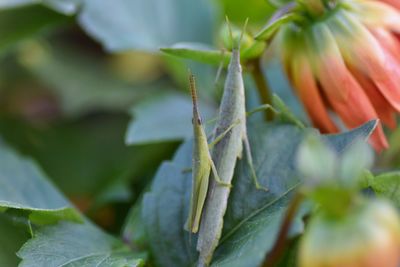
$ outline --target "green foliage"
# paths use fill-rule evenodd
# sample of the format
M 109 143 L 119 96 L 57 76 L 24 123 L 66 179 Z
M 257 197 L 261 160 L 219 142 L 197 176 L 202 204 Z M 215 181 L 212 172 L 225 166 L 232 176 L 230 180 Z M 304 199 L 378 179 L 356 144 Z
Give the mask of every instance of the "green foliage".
M 128 144 L 139 144 L 156 142 L 175 141 L 183 139 L 192 136 L 192 128 L 191 124 L 192 114 L 192 103 L 189 97 L 179 94 L 170 92 L 158 95 L 157 98 L 152 98 L 147 101 L 143 101 L 132 109 L 131 113 L 133 117 L 126 134 L 125 142 Z M 204 105 L 201 101 L 200 103 L 203 120 L 206 121 L 214 116 L 216 112 L 215 107 L 211 105 Z M 173 125 L 173 127 L 168 126 Z
M 143 266 L 143 262 L 144 255 L 136 254 L 132 254 L 126 246 L 116 239 L 106 234 L 88 222 L 79 225 L 64 222 L 54 226 L 44 227 L 35 232 L 34 238 L 30 240 L 18 251 L 18 255 L 22 260 L 19 266 L 23 267 L 38 266 L 74 266 L 91 267 L 97 266 L 106 267 L 110 266 L 115 267 L 126 267 L 130 266 L 135 267 Z M 57 239 L 57 243 L 50 242 Z
M 230 52 L 220 51 L 214 48 L 201 43 L 177 43 L 169 47 L 161 48 L 161 51 L 167 54 L 187 59 L 191 59 L 200 62 L 215 65 L 221 64 L 221 62 L 227 65 L 229 61 L 230 57 Z
M 56 42 L 45 44 L 36 42 L 26 44 L 20 51 L 19 59 L 25 67 L 35 75 L 42 82 L 54 90 L 55 95 L 61 99 L 61 104 L 62 111 L 73 116 L 84 114 L 96 109 L 101 109 L 115 111 L 124 111 L 137 101 L 147 95 L 153 93 L 163 85 L 150 84 L 148 85 L 133 85 L 126 81 L 119 79 L 111 72 L 105 64 L 105 60 L 99 58 L 84 51 L 78 51 L 71 45 L 67 46 Z
M 140 0 L 115 0 L 117 1 L 87 0 L 79 16 L 79 21 L 83 28 L 87 30 L 89 34 L 100 40 L 107 49 L 112 51 L 134 49 L 149 51 L 155 51 L 162 47 L 168 46 L 180 41 L 199 42 L 211 43 L 214 24 L 213 8 L 210 1 L 206 0 L 193 1 L 179 0 L 148 0 L 144 2 Z M 113 11 L 112 16 L 110 16 L 109 10 Z
M 47 178 L 43 173 L 31 160 L 22 158 L 12 150 L 2 143 L 0 143 L 0 182 L 3 186 L 0 187 L 0 207 L 7 209 L 14 209 L 23 211 L 33 223 L 42 224 L 53 223 L 62 219 L 67 220 L 80 221 L 82 217 L 68 203 L 66 199 L 56 190 L 52 186 L 47 180 Z
M 0 10 L 0 53 L 3 53 L 15 45 L 20 43 L 20 41 L 27 39 L 32 36 L 38 34 L 65 23 L 68 22 L 68 18 L 44 7 L 38 6 L 28 6 L 24 7 L 10 9 Z
M 400 207 L 400 173 L 398 172 L 391 172 L 387 173 L 384 173 L 371 178 L 369 181 L 369 185 L 375 192 L 378 196 L 384 197 L 392 200 L 393 203 L 398 207 Z
M 61 13 L 67 14 L 71 14 L 75 13 L 82 3 L 82 0 L 3 0 L 0 4 L 0 8 L 4 8 L 17 7 L 25 5 L 42 4 L 47 6 Z
M 3 244 L 0 251 L 0 266 L 17 266 L 20 260 L 18 258 L 16 253 L 19 249 L 30 237 L 26 226 L 21 223 L 16 221 L 10 215 L 0 213 L 0 244 Z

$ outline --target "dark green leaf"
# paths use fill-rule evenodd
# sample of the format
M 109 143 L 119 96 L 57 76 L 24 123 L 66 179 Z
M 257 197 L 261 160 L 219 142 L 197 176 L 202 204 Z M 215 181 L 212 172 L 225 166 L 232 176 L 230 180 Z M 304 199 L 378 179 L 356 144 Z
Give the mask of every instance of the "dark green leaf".
M 7 8 L 16 7 L 24 5 L 43 4 L 59 12 L 66 14 L 71 14 L 75 13 L 82 2 L 82 0 L 2 0 L 0 3 L 0 8 Z
M 29 6 L 4 10 L 0 10 L 0 54 L 21 41 L 47 30 L 53 27 L 67 22 L 68 18 L 44 7 L 35 5 L 33 6 Z
M 271 190 L 267 193 L 260 190 L 256 190 L 251 178 L 246 160 L 239 161 L 235 173 L 232 190 L 225 219 L 224 229 L 221 243 L 216 252 L 214 259 L 214 266 L 258 266 L 262 261 L 274 242 L 283 215 L 292 193 L 300 182 L 300 177 L 295 168 L 295 158 L 297 149 L 309 129 L 305 130 L 291 125 L 272 123 L 260 123 L 249 126 L 250 141 L 252 145 L 254 161 L 258 176 L 262 184 Z M 164 163 L 158 171 L 150 192 L 145 195 L 142 212 L 143 218 L 147 223 L 146 228 L 153 255 L 160 266 L 188 266 L 196 261 L 197 255 L 194 249 L 196 242 L 195 236 L 190 239 L 188 233 L 182 229 L 187 216 L 191 186 L 191 173 L 184 172 L 191 164 L 191 143 L 186 141 L 177 152 L 173 161 Z M 366 138 L 376 122 L 372 122 L 350 132 L 323 137 L 340 153 L 350 146 L 355 138 Z M 301 220 L 303 213 L 299 213 L 294 223 L 291 232 L 292 236 L 299 233 L 303 230 L 303 224 Z
M 192 103 L 190 97 L 174 93 L 165 93 L 157 96 L 157 98 L 152 98 L 147 101 L 143 101 L 134 107 L 131 112 L 133 119 L 129 125 L 126 136 L 125 141 L 128 144 L 138 144 L 180 140 L 192 136 L 192 126 L 191 122 L 192 116 Z M 210 105 L 205 105 L 200 101 L 200 108 L 204 122 L 215 114 L 215 108 Z
M 79 214 L 67 201 L 48 181 L 44 173 L 38 168 L 36 164 L 29 159 L 22 157 L 0 141 L 0 207 L 25 211 L 29 216 L 32 222 L 40 224 L 52 223 L 61 219 L 80 221 L 81 219 Z
M 79 18 L 80 23 L 85 30 L 103 44 L 107 49 L 112 51 L 133 49 L 151 51 L 156 51 L 161 47 L 166 47 L 178 42 L 200 42 L 211 43 L 213 33 L 214 15 L 214 11 L 211 2 L 207 0 L 148 0 L 144 1 L 140 0 L 116 0 L 112 1 L 94 0 L 86 0 Z M 110 17 L 110 10 L 112 10 L 112 14 Z
M 147 236 L 145 230 L 146 221 L 144 221 L 141 215 L 142 209 L 142 199 L 140 199 L 131 209 L 126 219 L 125 224 L 123 227 L 122 237 L 124 241 L 132 246 L 130 247 L 135 247 L 140 249 L 147 248 L 148 245 L 147 240 Z
M 8 267 L 9 266 L 17 266 L 20 261 L 16 254 L 19 249 L 30 237 L 28 232 L 25 227 L 17 222 L 13 221 L 12 217 L 5 214 L 0 214 L 0 242 L 1 246 L 0 253 L 0 266 Z
M 162 160 L 171 155 L 176 148 L 176 144 L 157 144 L 142 146 L 126 146 L 123 141 L 129 117 L 123 114 L 99 115 L 75 120 L 63 120 L 44 128 L 36 128 L 21 122 L 4 119 L 0 120 L 0 131 L 7 141 L 23 153 L 35 158 L 49 176 L 64 193 L 75 198 L 81 199 L 97 203 L 86 203 L 99 206 L 103 204 L 118 201 L 126 201 L 130 190 L 128 184 L 135 184 L 134 193 L 138 193 L 151 176 Z
M 19 267 L 28 267 L 47 266 L 51 267 L 62 266 L 101 267 L 130 267 L 143 266 L 144 262 L 143 259 L 145 255 L 138 255 L 134 254 L 118 240 L 104 233 L 96 227 L 87 222 L 84 224 L 77 224 L 62 222 L 57 225 L 40 228 L 35 234 L 34 238 L 30 240 L 18 251 L 18 255 L 22 260 Z

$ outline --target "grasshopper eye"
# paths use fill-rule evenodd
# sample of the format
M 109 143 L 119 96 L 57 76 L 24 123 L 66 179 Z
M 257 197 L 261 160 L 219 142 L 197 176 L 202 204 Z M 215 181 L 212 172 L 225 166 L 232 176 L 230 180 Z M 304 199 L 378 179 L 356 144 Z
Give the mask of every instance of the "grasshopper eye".
M 191 119 L 192 124 L 194 124 L 194 118 Z
M 201 118 L 199 118 L 198 117 L 197 122 L 199 125 L 203 123 L 202 122 Z

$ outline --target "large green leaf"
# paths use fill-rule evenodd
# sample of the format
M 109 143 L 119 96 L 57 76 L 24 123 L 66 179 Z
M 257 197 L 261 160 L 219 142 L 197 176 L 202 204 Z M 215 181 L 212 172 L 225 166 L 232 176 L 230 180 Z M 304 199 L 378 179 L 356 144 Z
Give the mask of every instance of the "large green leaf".
M 24 226 L 14 220 L 11 216 L 1 213 L 0 216 L 0 242 L 1 246 L 0 253 L 0 266 L 17 266 L 20 261 L 16 254 L 19 249 L 30 237 L 29 233 Z
M 84 224 L 76 224 L 63 222 L 56 225 L 40 228 L 35 234 L 34 238 L 30 240 L 19 250 L 18 255 L 22 260 L 19 266 L 24 267 L 48 266 L 49 267 L 63 266 L 98 267 L 130 267 L 143 266 L 143 262 L 144 255 L 138 255 L 133 253 L 118 240 L 104 233 L 96 227 L 87 222 Z
M 118 201 L 126 201 L 129 192 L 127 184 L 134 184 L 133 193 L 138 194 L 143 187 L 150 179 L 160 162 L 171 155 L 176 147 L 175 143 L 156 144 L 143 146 L 132 146 L 128 147 L 124 144 L 123 139 L 129 119 L 127 115 L 122 114 L 106 115 L 99 115 L 82 118 L 78 120 L 62 120 L 43 128 L 38 128 L 19 121 L 7 119 L 0 119 L 0 131 L 6 141 L 23 153 L 36 159 L 40 165 L 60 189 L 69 196 L 83 198 L 97 205 Z
M 217 266 L 258 266 L 262 261 L 274 242 L 283 215 L 292 193 L 301 181 L 295 166 L 296 150 L 308 131 L 315 130 L 303 130 L 292 125 L 272 123 L 259 123 L 249 126 L 250 141 L 257 174 L 261 182 L 271 190 L 267 193 L 260 190 L 256 190 L 251 180 L 250 172 L 245 160 L 239 161 L 235 173 L 232 190 L 225 219 L 224 229 L 220 245 L 216 252 L 213 264 Z M 187 216 L 191 186 L 191 173 L 184 172 L 191 164 L 191 142 L 186 142 L 180 148 L 172 162 L 166 162 L 160 167 L 153 183 L 151 191 L 145 195 L 142 211 L 143 218 L 147 223 L 146 227 L 151 249 L 155 259 L 160 266 L 189 266 L 195 262 L 197 255 L 194 249 L 196 243 L 195 236 L 190 239 L 188 233 L 182 229 Z M 349 147 L 357 138 L 366 138 L 377 124 L 374 120 L 357 129 L 338 135 L 325 136 L 324 139 L 338 151 L 342 151 Z M 300 213 L 295 221 L 291 231 L 292 235 L 300 233 L 303 229 Z
M 157 98 L 152 98 L 137 105 L 133 108 L 131 113 L 133 118 L 129 125 L 126 135 L 125 142 L 128 144 L 136 144 L 179 140 L 192 136 L 192 126 L 191 122 L 192 116 L 192 103 L 190 97 L 175 93 L 167 93 L 159 95 Z M 215 108 L 200 101 L 200 108 L 204 122 L 215 114 Z
M 155 51 L 159 48 L 169 46 L 177 42 L 187 41 L 190 42 L 203 42 L 210 43 L 213 35 L 213 24 L 214 16 L 213 8 L 210 0 L 116 0 L 112 1 L 94 0 L 86 0 L 79 17 L 79 21 L 82 27 L 91 35 L 101 42 L 107 49 L 112 51 L 133 49 L 151 51 Z
M 59 12 L 66 14 L 71 14 L 75 13 L 82 2 L 82 0 L 4 0 L 0 1 L 0 8 L 8 8 L 21 6 L 26 5 L 39 4 L 43 4 Z
M 4 10 L 0 10 L 0 53 L 1 53 L 21 41 L 50 29 L 55 26 L 59 25 L 68 21 L 68 18 L 44 7 L 38 6 L 28 6 L 24 7 Z
M 61 219 L 67 219 L 77 221 L 81 220 L 79 213 L 73 208 L 70 205 L 64 197 L 50 184 L 45 175 L 30 159 L 24 158 L 19 155 L 0 141 L 0 208 L 6 209 L 13 209 L 20 210 L 27 213 L 32 222 L 40 224 L 51 223 Z

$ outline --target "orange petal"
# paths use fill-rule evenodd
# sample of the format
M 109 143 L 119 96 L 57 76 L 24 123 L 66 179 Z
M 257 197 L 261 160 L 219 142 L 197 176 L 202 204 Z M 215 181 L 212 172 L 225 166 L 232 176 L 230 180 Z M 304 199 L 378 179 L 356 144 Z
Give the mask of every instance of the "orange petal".
M 400 32 L 400 11 L 391 5 L 380 1 L 349 1 L 349 5 L 352 7 L 351 10 L 354 15 L 363 23 L 371 27 L 383 27 L 389 29 L 393 31 Z
M 369 77 L 370 77 L 386 99 L 396 110 L 400 111 L 400 66 L 380 44 L 367 28 L 366 28 L 350 15 L 345 12 L 341 12 L 342 14 L 341 20 L 348 22 L 345 23 L 339 21 L 339 19 L 333 28 L 336 29 L 337 38 L 336 38 L 344 56 L 349 63 L 356 66 L 361 70 Z M 336 27 L 340 27 L 339 31 Z
M 340 51 L 332 34 L 327 26 L 321 22 L 313 26 L 308 39 L 308 47 L 310 50 L 310 56 L 315 63 L 314 70 L 319 80 L 329 86 L 324 86 L 324 90 L 328 91 L 326 93 L 340 100 L 345 100 L 349 92 L 352 88 L 351 82 L 347 74 L 348 72 L 346 68 L 345 63 L 341 55 Z
M 339 101 L 330 95 L 328 93 L 327 97 L 333 109 L 339 116 L 347 127 L 350 128 L 358 127 L 360 125 L 370 120 L 379 118 L 370 101 L 367 96 L 358 83 L 350 73 L 347 74 L 351 77 L 352 83 L 352 90 L 350 90 L 347 101 Z M 375 131 L 371 136 L 370 141 L 371 143 L 377 151 L 381 151 L 383 149 L 389 147 L 381 125 L 379 125 Z M 327 86 L 324 83 L 323 86 Z
M 360 72 L 354 67 L 349 66 L 349 69 L 360 85 L 363 89 L 367 96 L 371 102 L 375 110 L 378 114 L 380 120 L 386 125 L 392 129 L 396 127 L 395 111 L 388 102 L 383 96 L 378 89 L 370 79 Z
M 398 9 L 400 10 L 400 1 L 398 0 L 381 0 L 381 1 L 393 6 Z
M 299 54 L 293 59 L 291 69 L 292 76 L 292 80 L 293 84 L 311 119 L 314 125 L 318 128 L 324 133 L 333 133 L 339 131 L 335 125 L 332 120 L 329 116 L 313 76 L 312 70 L 309 64 L 308 59 L 306 55 Z
M 380 43 L 381 47 L 387 51 L 396 61 L 399 65 L 400 63 L 400 42 L 396 36 L 396 35 L 381 28 L 373 28 L 375 29 L 370 29 L 371 33 L 375 36 L 376 40 Z

